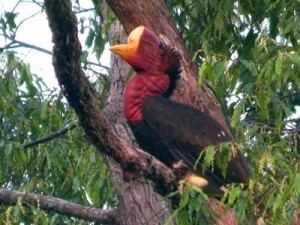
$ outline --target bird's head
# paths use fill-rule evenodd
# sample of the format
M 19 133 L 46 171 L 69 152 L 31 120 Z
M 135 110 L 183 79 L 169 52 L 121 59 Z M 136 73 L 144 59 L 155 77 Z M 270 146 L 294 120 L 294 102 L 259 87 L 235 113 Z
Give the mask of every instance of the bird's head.
M 132 30 L 130 34 L 129 33 L 127 44 L 121 44 L 115 45 L 110 48 L 111 51 L 118 55 L 134 68 L 137 71 L 146 71 L 157 72 L 159 69 L 161 61 L 159 61 L 161 53 L 160 52 L 160 46 L 161 44 L 159 39 L 152 31 L 147 28 L 143 26 L 140 26 Z

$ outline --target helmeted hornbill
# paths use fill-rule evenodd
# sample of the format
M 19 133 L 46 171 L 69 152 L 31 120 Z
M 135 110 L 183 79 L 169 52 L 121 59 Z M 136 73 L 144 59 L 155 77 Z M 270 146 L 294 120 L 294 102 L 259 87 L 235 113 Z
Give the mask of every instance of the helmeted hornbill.
M 136 28 L 130 33 L 127 44 L 112 45 L 111 50 L 118 55 L 134 68 L 136 74 L 131 78 L 126 87 L 124 97 L 124 114 L 133 132 L 140 147 L 153 155 L 171 168 L 179 162 L 183 162 L 188 171 L 192 171 L 200 152 L 206 147 L 210 145 L 214 145 L 232 140 L 222 129 L 221 125 L 209 115 L 207 113 L 201 112 L 190 106 L 176 102 L 168 98 L 176 86 L 176 82 L 180 76 L 180 56 L 176 50 L 161 42 L 159 38 L 150 30 L 145 27 L 141 26 Z M 247 162 L 242 154 L 239 151 L 228 163 L 227 174 L 226 179 L 222 178 L 218 169 L 213 172 L 206 172 L 204 176 L 208 182 L 216 182 L 221 185 L 224 182 L 238 182 L 247 183 L 249 179 L 249 167 Z M 198 185 L 207 185 L 206 181 Z M 190 176 L 192 184 L 194 176 Z

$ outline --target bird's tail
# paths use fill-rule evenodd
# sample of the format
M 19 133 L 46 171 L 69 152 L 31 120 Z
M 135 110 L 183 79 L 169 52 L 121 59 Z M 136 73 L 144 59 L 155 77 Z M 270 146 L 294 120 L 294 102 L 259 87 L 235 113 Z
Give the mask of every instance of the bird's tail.
M 194 173 L 188 173 L 185 177 L 185 179 L 187 182 L 200 188 L 204 188 L 208 186 L 209 183 L 207 179 L 198 175 Z

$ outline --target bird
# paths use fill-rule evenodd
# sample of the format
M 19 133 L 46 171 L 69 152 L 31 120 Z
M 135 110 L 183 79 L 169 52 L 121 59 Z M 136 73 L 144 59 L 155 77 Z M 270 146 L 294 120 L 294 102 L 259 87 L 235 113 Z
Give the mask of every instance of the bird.
M 213 118 L 207 113 L 200 111 L 189 105 L 171 100 L 170 97 L 175 89 L 181 74 L 181 57 L 177 50 L 167 44 L 163 41 L 151 30 L 144 26 L 138 26 L 129 33 L 127 43 L 123 44 L 119 44 L 111 46 L 110 50 L 128 63 L 137 72 L 130 79 L 126 85 L 124 93 L 124 115 L 132 131 L 139 146 L 172 169 L 181 176 L 184 174 L 187 181 L 200 187 L 205 188 L 212 183 L 217 184 L 218 187 L 226 183 L 248 183 L 250 176 L 250 167 L 244 155 L 239 151 L 229 160 L 225 178 L 222 174 L 221 169 L 207 170 L 201 175 L 194 171 L 194 167 L 200 154 L 206 147 L 230 141 L 232 138 L 222 130 L 222 126 Z

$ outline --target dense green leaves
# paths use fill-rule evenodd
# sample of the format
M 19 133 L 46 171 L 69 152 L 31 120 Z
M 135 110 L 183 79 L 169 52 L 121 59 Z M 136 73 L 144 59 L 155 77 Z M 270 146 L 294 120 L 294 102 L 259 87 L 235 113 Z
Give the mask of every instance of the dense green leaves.
M 114 207 L 117 202 L 114 190 L 108 180 L 108 172 L 98 152 L 85 141 L 83 132 L 79 127 L 70 131 L 65 135 L 48 142 L 25 149 L 23 145 L 32 141 L 37 140 L 52 133 L 60 130 L 67 125 L 76 121 L 76 117 L 61 95 L 47 88 L 43 82 L 31 73 L 29 66 L 16 57 L 14 53 L 10 53 L 1 55 L 2 62 L 0 80 L 0 122 L 1 126 L 0 137 L 0 181 L 1 187 L 7 187 L 26 192 L 43 193 L 86 205 L 92 205 L 100 207 Z M 20 204 L 10 207 L 0 206 L 0 220 L 10 224 L 16 224 L 27 221 L 36 224 L 60 224 L 64 223 L 75 224 L 80 224 L 84 222 L 55 214 L 48 214 L 34 207 L 26 207 Z
M 177 208 L 167 221 L 166 225 L 174 224 L 175 221 L 182 225 L 187 225 L 192 224 L 199 225 L 206 224 L 211 219 L 210 214 L 204 205 L 207 199 L 208 199 L 201 189 L 187 184 L 182 184 L 184 185 L 180 187 L 178 192 L 172 194 L 176 194 L 180 196 L 180 201 Z
M 300 29 L 299 4 L 291 1 L 234 1 L 230 0 L 214 1 L 168 1 L 178 22 L 178 26 L 191 52 L 196 54 L 195 60 L 199 65 L 199 84 L 208 83 L 212 88 L 222 103 L 225 112 L 230 119 L 232 127 L 240 148 L 248 156 L 252 169 L 252 177 L 249 187 L 244 190 L 234 186 L 223 196 L 223 201 L 235 208 L 241 224 L 255 224 L 259 217 L 267 224 L 289 224 L 294 212 L 300 208 L 300 193 L 298 188 L 299 170 L 299 128 L 300 120 L 299 49 Z M 210 153 L 205 159 L 210 159 Z

